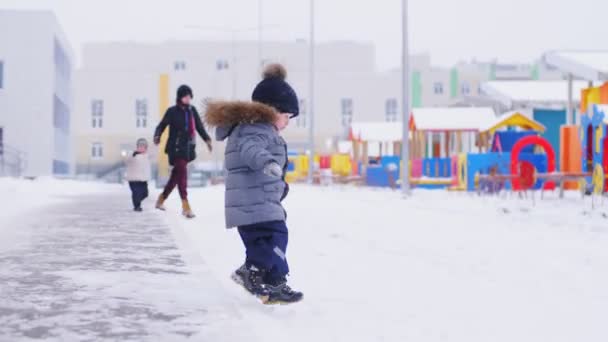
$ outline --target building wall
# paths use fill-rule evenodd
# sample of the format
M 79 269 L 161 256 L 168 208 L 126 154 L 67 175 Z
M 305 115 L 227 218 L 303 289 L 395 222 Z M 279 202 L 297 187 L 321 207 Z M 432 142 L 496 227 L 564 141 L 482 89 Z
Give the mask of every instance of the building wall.
M 65 162 L 63 169 L 70 164 L 69 137 L 69 125 L 71 101 L 70 95 L 71 87 L 69 73 L 72 57 L 70 48 L 52 12 L 1 10 L 0 16 L 0 59 L 3 63 L 3 84 L 0 90 L 0 125 L 3 129 L 4 144 L 25 153 L 27 160 L 25 174 L 29 176 L 49 175 L 53 173 L 54 160 Z M 63 72 L 56 72 L 55 60 L 55 41 L 63 55 Z M 56 99 L 63 103 L 61 120 L 55 120 Z
M 78 70 L 75 75 L 75 113 L 72 128 L 75 133 L 75 152 L 77 173 L 97 173 L 121 161 L 123 151 L 133 150 L 136 140 L 140 138 L 146 138 L 152 146 L 153 130 L 159 119 L 158 92 L 159 75 L 152 73 L 135 73 L 123 71 L 90 71 Z M 102 101 L 101 116 L 93 116 L 93 101 Z M 145 111 L 140 110 L 140 114 L 147 114 L 137 117 L 137 101 L 145 101 Z M 102 152 L 102 156 L 92 153 L 93 144 L 98 144 Z
M 194 104 L 204 113 L 204 99 L 227 100 L 234 99 L 249 100 L 253 89 L 260 79 L 259 47 L 256 42 L 222 42 L 172 41 L 164 43 L 148 44 L 127 42 L 86 44 L 83 51 L 83 68 L 78 71 L 76 83 L 75 129 L 77 137 L 79 170 L 98 170 L 110 167 L 121 161 L 120 151 L 140 137 L 151 139 L 153 130 L 159 119 L 158 96 L 158 79 L 161 74 L 169 74 L 171 93 L 169 98 L 174 99 L 174 91 L 180 84 L 189 84 L 194 90 Z M 316 49 L 315 126 L 315 148 L 319 151 L 331 150 L 339 140 L 347 138 L 350 121 L 373 121 L 400 120 L 402 114 L 401 99 L 401 70 L 380 72 L 375 69 L 374 45 L 348 42 L 333 42 L 318 45 Z M 412 85 L 411 103 L 413 107 L 447 107 L 465 98 L 479 98 L 481 83 L 496 77 L 517 78 L 533 69 L 525 66 L 496 68 L 497 62 L 482 63 L 478 62 L 460 63 L 451 68 L 433 67 L 429 54 L 418 54 L 411 57 Z M 308 148 L 308 123 L 310 111 L 308 81 L 308 44 L 304 42 L 264 42 L 262 51 L 264 63 L 281 62 L 288 70 L 288 79 L 300 97 L 302 108 L 301 116 L 293 121 L 284 134 L 293 150 L 303 152 Z M 135 100 L 142 97 L 148 100 L 148 128 L 135 128 Z M 104 127 L 91 128 L 91 101 L 97 99 L 104 100 Z M 199 161 L 222 159 L 223 143 L 217 143 L 213 154 L 206 153 L 199 145 Z M 94 142 L 104 145 L 104 158 L 91 158 L 91 146 Z M 351 108 L 352 116 L 345 116 L 345 103 Z M 544 69 L 538 69 L 538 77 L 543 77 Z
M 171 42 L 162 44 L 108 43 L 85 45 L 83 67 L 76 73 L 74 130 L 76 134 L 78 172 L 99 172 L 121 161 L 120 151 L 141 136 L 151 139 L 154 128 L 159 121 L 158 92 L 158 78 L 163 73 L 169 73 L 171 93 L 169 98 L 174 99 L 174 92 L 180 84 L 189 84 L 194 90 L 194 104 L 204 113 L 203 99 L 249 99 L 253 89 L 260 79 L 260 70 L 257 59 L 257 43 L 242 42 L 236 43 L 236 57 L 232 55 L 233 48 L 231 43 L 199 42 Z M 320 44 L 317 50 L 315 109 L 315 143 L 317 149 L 324 149 L 334 144 L 336 139 L 348 137 L 348 120 L 343 122 L 342 100 L 352 99 L 352 120 L 376 121 L 385 119 L 385 104 L 388 98 L 399 98 L 400 79 L 398 72 L 382 74 L 375 71 L 374 50 L 372 45 L 343 42 Z M 293 149 L 302 152 L 307 148 L 309 102 L 307 43 L 265 43 L 264 50 L 266 62 L 282 62 L 288 70 L 288 80 L 299 95 L 302 105 L 301 117 L 294 120 L 284 134 Z M 149 120 L 147 129 L 135 128 L 135 101 L 138 97 L 148 99 Z M 92 128 L 92 100 L 103 100 L 103 127 Z M 199 142 L 199 161 L 222 159 L 223 143 L 217 143 L 213 154 L 206 153 Z M 93 143 L 103 144 L 103 158 L 91 156 Z M 353 56 L 346 60 L 341 56 Z

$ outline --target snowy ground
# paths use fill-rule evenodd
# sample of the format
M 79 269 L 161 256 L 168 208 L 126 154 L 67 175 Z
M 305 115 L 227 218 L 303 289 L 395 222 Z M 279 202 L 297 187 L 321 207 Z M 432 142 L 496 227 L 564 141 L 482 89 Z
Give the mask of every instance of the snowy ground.
M 608 202 L 592 212 L 589 200 L 584 201 L 574 194 L 561 202 L 553 196 L 541 201 L 476 197 L 470 194 L 419 191 L 412 199 L 402 200 L 398 193 L 382 190 L 350 188 L 314 188 L 296 185 L 285 203 L 289 214 L 290 240 L 288 255 L 292 270 L 292 286 L 305 292 L 305 301 L 293 306 L 269 307 L 260 305 L 233 284 L 229 277 L 230 272 L 242 262 L 243 248 L 236 232 L 223 230 L 223 188 L 191 189 L 192 205 L 198 216 L 194 221 L 179 218 L 177 193 L 170 200 L 168 213 L 145 212 L 144 227 L 158 225 L 157 242 L 176 246 L 184 273 L 182 281 L 169 276 L 143 277 L 138 272 L 121 272 L 122 287 L 112 287 L 114 297 L 134 287 L 145 287 L 147 281 L 154 282 L 154 294 L 131 295 L 134 301 L 165 310 L 194 313 L 170 324 L 183 329 L 187 325 L 199 330 L 190 340 L 215 341 L 241 341 L 245 335 L 249 341 L 359 341 L 608 341 L 608 248 Z M 111 199 L 115 209 L 126 189 L 107 185 L 83 186 L 71 184 L 71 198 L 97 196 Z M 12 228 L 4 224 L 16 218 L 3 212 L 0 217 L 0 241 Z M 166 322 L 152 320 L 148 336 L 156 336 Z M 18 198 L 29 195 L 28 185 L 13 184 Z M 0 291 L 0 341 L 2 336 L 4 295 Z M 41 208 L 58 208 L 54 204 L 37 203 Z M 116 219 L 128 222 L 131 216 L 121 214 Z M 138 253 L 140 257 L 159 262 L 151 255 Z M 6 244 L 0 244 L 0 254 L 9 250 Z M 25 209 L 29 201 L 22 201 L 18 208 Z M 52 186 L 62 188 L 56 181 L 48 181 Z M 137 322 L 145 325 L 146 319 L 139 317 Z M 34 305 L 25 298 L 22 305 Z M 0 181 L 0 192 L 7 186 Z M 66 321 L 78 317 L 66 315 Z M 99 299 L 109 294 L 101 291 Z M 196 314 L 201 307 L 206 314 Z M 123 205 L 128 208 L 128 196 Z

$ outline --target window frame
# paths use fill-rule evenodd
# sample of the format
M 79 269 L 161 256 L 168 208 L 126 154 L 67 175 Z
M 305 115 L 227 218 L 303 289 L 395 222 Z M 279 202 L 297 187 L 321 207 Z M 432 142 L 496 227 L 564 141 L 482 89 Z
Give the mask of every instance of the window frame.
M 92 99 L 91 102 L 91 127 L 94 129 L 102 129 L 103 127 L 104 105 L 104 101 L 101 99 Z
M 102 142 L 91 142 L 90 156 L 92 160 L 102 160 L 104 157 L 104 147 Z
M 399 113 L 398 108 L 398 102 L 396 98 L 387 98 L 385 101 L 385 122 L 397 122 Z
M 467 81 L 463 81 L 460 86 L 460 91 L 462 95 L 470 95 L 471 93 L 471 84 Z M 466 92 L 465 90 L 466 88 Z
M 343 127 L 350 127 L 353 121 L 354 113 L 354 103 L 353 98 L 349 97 L 347 98 L 341 98 L 341 122 Z
M 435 95 L 443 95 L 444 93 L 444 89 L 443 82 L 437 81 L 433 83 L 433 91 Z
M 147 122 L 148 124 L 148 100 L 145 98 L 140 98 L 135 100 L 135 120 L 136 128 L 140 128 L 144 129 L 148 127 Z

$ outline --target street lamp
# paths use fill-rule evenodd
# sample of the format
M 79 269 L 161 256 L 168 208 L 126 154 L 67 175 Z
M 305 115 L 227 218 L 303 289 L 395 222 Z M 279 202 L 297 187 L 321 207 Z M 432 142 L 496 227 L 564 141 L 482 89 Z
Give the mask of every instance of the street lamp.
M 258 67 L 262 70 L 264 66 L 263 53 L 263 47 L 262 43 L 263 41 L 263 0 L 258 0 L 258 63 L 259 63 Z
M 403 116 L 402 129 L 402 151 L 401 184 L 403 196 L 406 197 L 410 195 L 409 168 L 409 136 L 410 100 L 410 83 L 409 56 L 408 23 L 408 0 L 402 0 L 402 112 Z
M 315 72 L 315 31 L 314 8 L 315 2 L 314 0 L 310 0 L 310 34 L 309 41 L 310 39 L 309 56 L 309 89 L 308 93 L 309 101 L 307 116 L 308 114 L 309 142 L 309 149 L 310 153 L 309 158 L 308 183 L 313 185 L 314 161 L 315 154 L 314 133 L 314 90 L 315 78 L 314 80 Z

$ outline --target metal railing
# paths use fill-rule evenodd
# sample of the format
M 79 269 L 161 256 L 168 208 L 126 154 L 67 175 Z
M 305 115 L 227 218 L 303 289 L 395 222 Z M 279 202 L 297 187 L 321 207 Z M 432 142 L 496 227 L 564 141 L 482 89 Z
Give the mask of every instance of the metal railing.
M 2 144 L 0 147 L 0 176 L 18 177 L 22 176 L 26 168 L 27 164 L 27 157 L 26 153 L 15 148 Z
M 124 176 L 126 166 L 124 161 L 120 161 L 96 174 L 97 178 L 112 183 L 122 183 Z

